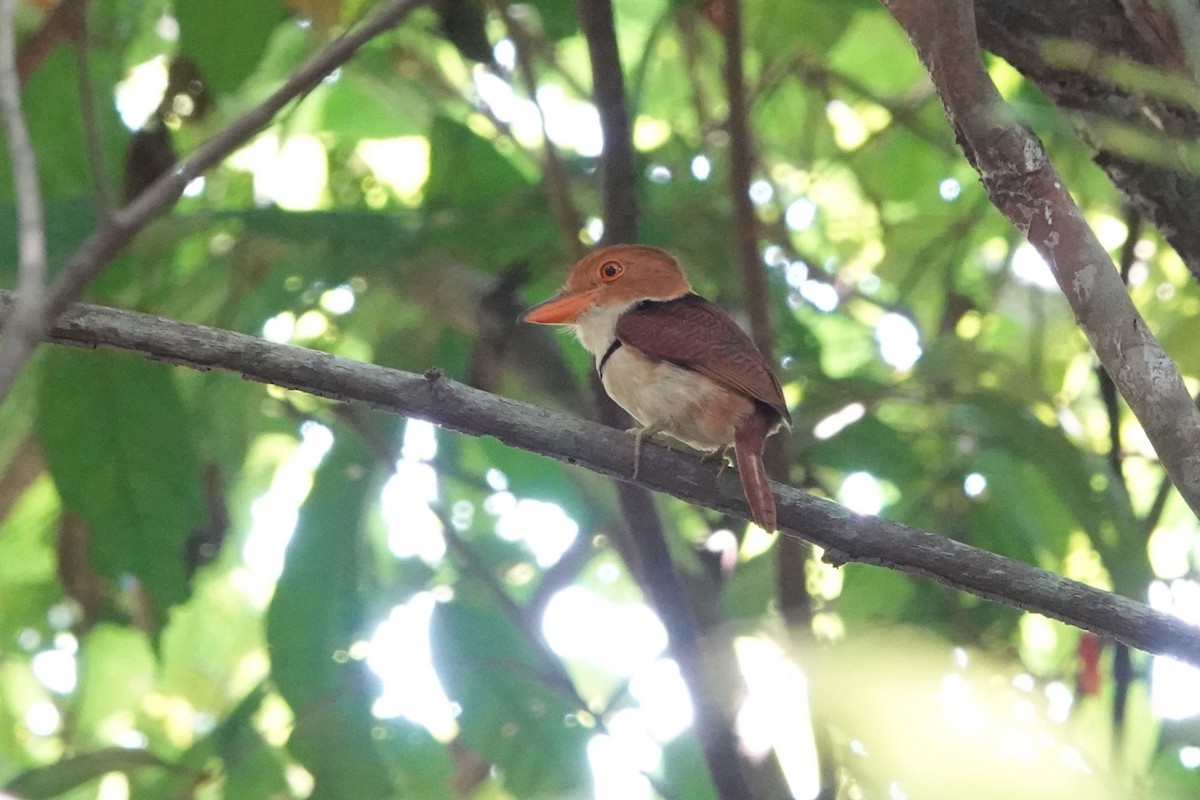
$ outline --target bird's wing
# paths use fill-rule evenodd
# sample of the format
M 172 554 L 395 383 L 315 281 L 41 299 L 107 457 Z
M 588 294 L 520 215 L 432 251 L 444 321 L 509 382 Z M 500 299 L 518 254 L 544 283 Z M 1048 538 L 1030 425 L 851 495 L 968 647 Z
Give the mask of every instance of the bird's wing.
M 616 335 L 618 340 L 643 352 L 649 357 L 664 360 L 696 371 L 723 385 L 740 392 L 774 409 L 790 425 L 791 421 L 778 379 L 749 337 L 724 309 L 695 294 L 689 294 L 674 300 L 643 302 L 623 313 L 617 320 Z

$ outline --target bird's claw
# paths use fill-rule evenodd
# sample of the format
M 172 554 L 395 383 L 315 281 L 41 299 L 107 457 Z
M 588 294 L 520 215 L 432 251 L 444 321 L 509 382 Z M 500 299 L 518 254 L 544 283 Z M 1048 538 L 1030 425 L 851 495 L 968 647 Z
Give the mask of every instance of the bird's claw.
M 634 467 L 632 475 L 632 479 L 636 480 L 638 476 L 640 468 L 640 452 L 643 439 L 652 438 L 663 430 L 657 426 L 647 426 L 631 428 L 626 431 L 634 435 Z
M 700 459 L 702 463 L 720 462 L 720 466 L 717 475 L 718 477 L 727 469 L 734 465 L 733 459 L 729 456 L 733 445 L 728 445 L 724 447 L 715 449 L 704 454 Z

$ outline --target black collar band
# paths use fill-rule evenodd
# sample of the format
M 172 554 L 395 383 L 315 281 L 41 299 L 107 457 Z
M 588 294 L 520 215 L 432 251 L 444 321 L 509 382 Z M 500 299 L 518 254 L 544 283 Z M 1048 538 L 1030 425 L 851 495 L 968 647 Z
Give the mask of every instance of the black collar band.
M 607 362 L 616 350 L 620 348 L 622 343 L 619 339 L 614 339 L 602 357 L 598 364 L 597 369 L 599 376 L 603 379 L 603 371 Z

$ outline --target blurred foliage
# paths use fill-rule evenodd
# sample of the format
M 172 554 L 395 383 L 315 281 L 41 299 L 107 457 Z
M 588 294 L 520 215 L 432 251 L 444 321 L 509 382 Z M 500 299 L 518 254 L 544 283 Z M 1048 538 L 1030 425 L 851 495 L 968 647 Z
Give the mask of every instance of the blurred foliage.
M 486 440 L 437 433 L 227 375 L 192 373 L 120 354 L 46 349 L 0 408 L 0 788 L 25 798 L 513 798 L 714 796 L 692 733 L 662 722 L 661 650 L 638 587 L 613 547 L 622 522 L 608 481 Z M 1197 522 L 1172 493 L 1155 503 L 1165 479 L 1135 420 L 1122 409 L 1117 475 L 1093 355 L 1043 268 L 984 198 L 903 35 L 876 2 L 748 0 L 745 29 L 752 126 L 761 160 L 754 185 L 782 379 L 797 422 L 789 442 L 792 484 L 1140 599 L 1154 592 L 1195 615 Z M 416 371 L 434 366 L 485 389 L 590 415 L 588 358 L 572 341 L 513 324 L 517 310 L 558 286 L 574 246 L 599 238 L 598 135 L 586 47 L 572 3 L 441 0 L 372 43 L 201 182 L 104 273 L 93 299 Z M 1195 696 L 1200 683 L 1151 685 L 1151 660 L 1135 653 L 1132 687 L 1112 674 L 1114 647 L 1047 620 L 877 567 L 808 565 L 813 634 L 788 638 L 779 624 L 773 542 L 750 530 L 733 574 L 721 579 L 705 566 L 709 536 L 732 521 L 661 498 L 673 551 L 712 632 L 735 636 L 753 699 L 790 721 L 774 742 L 800 797 L 823 775 L 839 797 L 960 797 L 964 780 L 1007 796 L 1193 797 L 1200 788 L 1197 707 L 1154 706 L 1150 691 Z M 107 176 L 140 169 L 136 131 L 155 131 L 157 154 L 186 153 L 277 86 L 292 69 L 372 8 L 365 0 L 95 0 L 88 43 L 98 129 L 85 130 L 72 49 L 57 46 L 23 87 L 45 195 L 51 266 L 58 269 L 96 222 L 86 136 L 98 136 Z M 734 310 L 741 305 L 729 213 L 720 1 L 617 0 L 617 27 L 634 117 L 643 240 L 678 252 L 698 290 Z M 1146 230 L 1134 247 L 1130 292 L 1194 388 L 1200 377 L 1200 294 L 1176 255 Z M 1004 63 L 990 65 L 1002 90 L 1040 133 L 1104 243 L 1118 254 L 1130 230 L 1129 213 L 1055 110 Z M 11 205 L 0 218 L 0 280 L 12 285 L 15 232 Z M 48 4 L 26 0 L 19 13 L 23 40 L 45 23 Z M 434 719 L 416 710 L 437 700 L 432 670 L 448 696 Z M 793 684 L 755 681 L 768 664 Z M 545 170 L 547 130 L 562 170 Z

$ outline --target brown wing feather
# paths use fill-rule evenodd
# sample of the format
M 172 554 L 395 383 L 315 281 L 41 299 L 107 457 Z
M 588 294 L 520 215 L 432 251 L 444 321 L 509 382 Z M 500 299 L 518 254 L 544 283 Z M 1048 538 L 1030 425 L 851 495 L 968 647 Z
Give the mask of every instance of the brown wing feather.
M 750 338 L 723 309 L 695 294 L 690 294 L 674 300 L 646 302 L 632 308 L 617 319 L 616 336 L 622 343 L 636 348 L 651 357 L 665 360 L 696 371 L 771 407 L 790 425 L 791 421 L 778 380 Z

